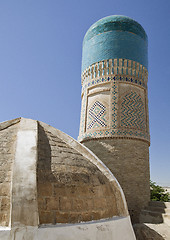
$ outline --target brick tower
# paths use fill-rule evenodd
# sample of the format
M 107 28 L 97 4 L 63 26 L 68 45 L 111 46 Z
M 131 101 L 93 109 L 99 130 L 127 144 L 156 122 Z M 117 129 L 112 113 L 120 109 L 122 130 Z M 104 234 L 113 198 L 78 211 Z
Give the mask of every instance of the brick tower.
M 124 191 L 128 205 L 129 210 L 133 223 L 138 222 L 140 210 L 146 206 L 150 198 L 150 193 L 149 180 L 150 176 L 149 171 L 149 147 L 150 143 L 149 128 L 147 83 L 148 77 L 147 36 L 144 30 L 140 24 L 128 17 L 115 15 L 101 19 L 91 26 L 84 37 L 83 45 L 82 66 L 82 99 L 80 128 L 78 140 L 95 153 L 106 165 L 113 173 L 118 180 Z

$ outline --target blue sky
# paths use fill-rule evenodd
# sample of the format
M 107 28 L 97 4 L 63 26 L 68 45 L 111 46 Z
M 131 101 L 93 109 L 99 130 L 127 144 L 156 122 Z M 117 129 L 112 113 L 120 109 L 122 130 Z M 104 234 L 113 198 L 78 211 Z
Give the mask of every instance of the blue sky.
M 8 0 L 0 0 L 0 7 L 0 97 L 1 107 L 0 122 L 19 117 L 25 117 L 40 120 L 57 128 L 77 139 L 78 134 L 80 117 L 81 91 L 80 77 L 81 73 L 81 65 L 82 43 L 84 35 L 90 26 L 99 19 L 109 15 L 126 15 L 138 21 L 144 28 L 147 33 L 149 41 L 149 102 L 150 124 L 151 140 L 150 155 L 151 179 L 162 185 L 170 185 L 170 71 L 170 0 L 145 0 L 141 1 L 131 0 L 88 0 L 84 1 L 80 0 Z

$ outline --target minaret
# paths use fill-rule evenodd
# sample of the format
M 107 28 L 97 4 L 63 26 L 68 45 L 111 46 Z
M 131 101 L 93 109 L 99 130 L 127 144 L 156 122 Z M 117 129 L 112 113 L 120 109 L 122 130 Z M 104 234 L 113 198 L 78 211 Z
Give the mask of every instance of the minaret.
M 122 187 L 127 201 L 129 210 L 133 223 L 138 222 L 140 210 L 147 205 L 150 198 L 150 188 L 149 181 L 150 177 L 149 164 L 149 147 L 150 143 L 149 128 L 147 86 L 148 75 L 147 36 L 144 30 L 140 24 L 128 17 L 115 15 L 101 19 L 91 26 L 84 37 L 83 45 L 82 66 L 82 102 L 81 111 L 80 130 L 78 140 L 86 146 L 96 154 L 113 173 Z

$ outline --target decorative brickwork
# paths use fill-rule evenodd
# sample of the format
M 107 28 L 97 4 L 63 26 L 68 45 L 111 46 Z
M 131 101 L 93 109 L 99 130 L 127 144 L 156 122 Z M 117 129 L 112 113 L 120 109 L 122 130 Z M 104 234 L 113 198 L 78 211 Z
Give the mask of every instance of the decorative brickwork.
M 120 123 L 121 127 L 138 129 L 141 130 L 145 130 L 145 116 L 144 105 L 142 100 L 140 96 L 135 92 L 129 92 L 131 93 L 127 93 L 122 99 L 121 104 L 121 108 Z
M 90 109 L 88 113 L 88 118 L 87 123 L 88 127 L 87 128 L 89 129 L 101 126 L 104 127 L 106 127 L 107 126 L 105 117 L 106 113 L 106 108 L 103 104 L 98 101 L 96 101 Z
M 112 118 L 111 116 L 112 121 L 111 124 L 111 128 L 115 129 L 117 128 L 118 120 L 117 122 L 118 113 L 117 115 L 118 105 L 118 85 L 114 77 L 111 87 L 111 112 Z M 113 130 L 112 132 L 111 130 L 111 134 L 114 134 Z
M 82 86 L 84 85 L 84 81 L 86 81 L 90 82 L 91 79 L 94 85 L 94 83 L 98 83 L 101 81 L 95 80 L 104 76 L 105 77 L 113 75 L 121 75 L 120 81 L 129 81 L 133 83 L 138 84 L 144 87 L 148 86 L 147 85 L 147 81 L 148 75 L 147 69 L 139 63 L 131 60 L 125 59 L 110 59 L 102 61 L 93 64 L 83 71 L 81 79 L 82 79 Z M 129 77 L 131 78 L 129 80 L 128 76 Z M 131 79 L 133 76 L 133 80 Z M 125 78 L 127 77 L 128 79 Z
M 147 97 L 147 78 L 148 74 L 146 68 L 136 62 L 125 59 L 109 59 L 93 64 L 86 70 L 82 73 L 82 104 L 81 115 L 80 130 L 78 140 L 83 141 L 93 138 L 131 138 L 143 140 L 148 142 L 150 141 L 148 120 Z M 100 94 L 103 91 L 108 93 L 107 104 L 107 115 L 105 110 L 102 112 L 104 119 L 100 121 L 97 116 L 92 113 L 93 104 L 89 105 L 90 92 L 96 95 L 95 102 L 102 102 L 106 101 L 105 96 Z M 121 93 L 121 88 L 127 88 L 126 93 Z M 124 100 L 121 99 L 124 95 Z M 139 96 L 142 94 L 142 98 Z M 95 116 L 97 120 L 94 120 Z M 107 88 L 105 87 L 107 83 Z

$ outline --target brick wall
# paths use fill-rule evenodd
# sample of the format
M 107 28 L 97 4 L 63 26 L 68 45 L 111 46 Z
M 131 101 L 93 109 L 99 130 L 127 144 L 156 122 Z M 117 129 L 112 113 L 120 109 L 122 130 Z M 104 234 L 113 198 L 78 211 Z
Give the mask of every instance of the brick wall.
M 133 222 L 138 222 L 138 217 L 140 210 L 146 206 L 150 198 L 150 190 L 149 181 L 150 177 L 149 164 L 149 148 L 148 143 L 143 141 L 130 139 L 100 139 L 98 140 L 91 140 L 84 142 L 84 145 L 93 151 L 105 164 L 112 172 L 116 178 L 119 182 L 124 192 L 127 201 L 129 212 L 131 216 Z
M 11 193 L 11 185 L 12 167 L 14 158 L 15 148 L 15 143 L 18 125 L 12 125 L 0 131 L 0 182 L 0 225 L 3 226 L 7 226 L 9 225 L 10 217 L 10 213 Z
M 100 172 L 98 168 L 82 155 L 49 131 L 48 129 L 45 129 L 39 124 L 38 145 L 37 181 L 39 217 L 40 224 L 57 223 L 73 223 L 83 221 L 88 221 L 111 217 L 114 216 L 119 215 L 117 204 L 115 198 L 114 191 L 106 177 Z

